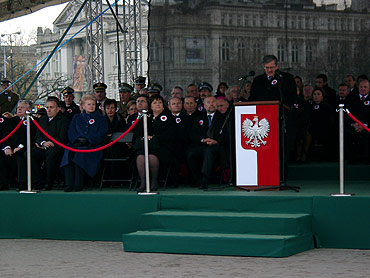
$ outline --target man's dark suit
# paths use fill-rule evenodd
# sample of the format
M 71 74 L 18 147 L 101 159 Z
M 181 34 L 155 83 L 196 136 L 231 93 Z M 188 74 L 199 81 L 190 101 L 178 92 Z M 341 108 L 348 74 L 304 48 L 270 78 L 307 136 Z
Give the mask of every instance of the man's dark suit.
M 33 181 L 41 190 L 44 186 L 41 170 L 41 166 L 43 162 L 45 162 L 46 178 L 46 185 L 50 188 L 53 181 L 56 177 L 59 172 L 59 167 L 60 163 L 64 150 L 63 148 L 54 143 L 55 146 L 53 147 L 42 149 L 35 147 L 32 150 L 32 171 Z M 68 135 L 69 119 L 60 113 L 58 113 L 55 117 L 50 120 L 48 116 L 46 115 L 41 118 L 39 122 L 40 126 L 53 138 L 61 143 L 66 144 L 68 143 Z M 41 146 L 41 142 L 52 141 L 46 137 L 40 130 L 37 130 L 35 139 L 35 143 Z
M 210 127 L 208 127 L 208 118 L 206 113 L 200 114 L 194 121 L 193 125 L 189 131 L 189 138 L 190 144 L 186 152 L 187 164 L 192 175 L 193 181 L 197 182 L 202 181 L 200 185 L 206 189 L 208 180 L 211 176 L 215 160 L 219 157 L 223 167 L 226 168 L 228 164 L 228 148 L 229 136 L 226 128 L 220 135 L 220 131 L 225 121 L 225 116 L 216 111 L 213 117 L 212 122 Z M 206 138 L 210 138 L 216 140 L 218 144 L 212 145 L 208 145 L 202 141 Z

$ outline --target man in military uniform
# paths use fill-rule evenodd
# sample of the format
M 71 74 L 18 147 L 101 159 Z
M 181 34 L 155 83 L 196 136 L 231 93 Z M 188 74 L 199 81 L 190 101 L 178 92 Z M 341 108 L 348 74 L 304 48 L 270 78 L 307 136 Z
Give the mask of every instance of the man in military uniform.
M 98 109 L 101 111 L 103 111 L 103 107 L 102 103 L 103 103 L 106 98 L 107 100 L 106 93 L 107 85 L 104 83 L 97 83 L 93 85 L 94 93 L 95 98 L 96 96 L 97 102 L 96 109 Z
M 128 114 L 127 107 L 128 102 L 131 101 L 135 101 L 135 98 L 131 95 L 134 89 L 132 86 L 126 83 L 121 83 L 121 85 L 119 88 L 120 101 L 119 101 L 117 106 L 118 110 L 118 113 L 124 117 L 122 118 L 126 118 Z
M 139 77 L 135 78 L 135 88 L 134 97 L 137 98 L 140 94 L 141 89 L 145 88 L 146 84 L 146 78 L 142 76 L 137 76 Z
M 72 119 L 74 115 L 81 112 L 79 107 L 74 101 L 74 89 L 70 87 L 67 87 L 61 91 L 65 104 L 65 112 L 62 114 L 65 116 L 70 120 Z
M 52 187 L 52 182 L 55 181 L 59 171 L 59 166 L 64 152 L 63 148 L 57 145 L 46 137 L 40 130 L 37 130 L 35 140 L 35 146 L 32 150 L 32 174 L 35 185 L 35 189 L 46 190 L 50 190 Z M 68 133 L 69 121 L 67 117 L 63 116 L 60 112 L 60 108 L 59 101 L 55 98 L 49 98 L 46 102 L 46 106 L 47 114 L 42 117 L 39 122 L 40 126 L 50 135 L 56 140 L 64 144 L 68 144 Z M 41 171 L 41 166 L 44 162 L 46 173 L 46 179 L 44 183 Z
M 0 90 L 1 95 L 0 96 L 0 115 L 4 114 L 6 112 L 11 113 L 11 112 L 19 101 L 19 96 L 16 94 L 12 92 L 12 82 L 8 80 L 2 80 L 2 86 Z
M 149 97 L 149 98 L 153 96 L 154 95 L 160 95 L 160 94 L 163 89 L 161 85 L 157 83 L 154 83 L 150 85 L 148 89 Z

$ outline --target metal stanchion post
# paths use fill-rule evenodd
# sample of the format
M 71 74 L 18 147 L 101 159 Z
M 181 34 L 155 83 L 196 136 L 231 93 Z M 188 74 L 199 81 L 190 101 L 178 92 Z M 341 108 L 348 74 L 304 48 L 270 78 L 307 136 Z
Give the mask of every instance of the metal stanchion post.
M 148 111 L 144 110 L 142 111 L 143 115 L 143 119 L 144 137 L 144 147 L 145 165 L 145 169 L 146 187 L 146 191 L 144 192 L 140 192 L 137 194 L 142 195 L 151 195 L 158 194 L 158 192 L 150 192 L 150 188 L 149 165 L 149 155 L 148 136 L 148 131 L 147 126 L 148 126 L 147 122 L 148 114 L 147 116 Z
M 27 190 L 21 191 L 19 192 L 22 193 L 38 193 L 39 191 L 32 190 L 31 186 L 32 182 L 31 177 L 31 120 L 30 115 L 31 117 L 31 112 L 27 111 L 26 113 L 27 127 Z
M 349 193 L 345 193 L 344 190 L 344 104 L 339 104 L 339 110 L 338 108 L 339 116 L 339 153 L 340 157 L 339 158 L 339 174 L 340 188 L 340 192 L 331 194 L 331 196 L 351 196 L 355 194 Z

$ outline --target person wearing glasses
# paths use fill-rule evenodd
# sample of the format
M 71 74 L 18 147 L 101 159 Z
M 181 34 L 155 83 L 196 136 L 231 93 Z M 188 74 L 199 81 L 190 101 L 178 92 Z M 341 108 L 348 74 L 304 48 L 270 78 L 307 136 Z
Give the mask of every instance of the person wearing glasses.
M 135 121 L 139 115 L 141 115 L 143 110 L 148 110 L 148 96 L 144 95 L 140 95 L 136 100 L 136 108 L 137 112 L 129 116 L 127 120 L 127 124 L 126 128 L 128 129 Z M 134 132 L 135 128 L 134 126 L 134 129 L 131 131 Z
M 277 59 L 274 55 L 268 55 L 263 58 L 264 73 L 255 77 L 252 84 L 250 97 L 247 101 L 272 101 L 276 100 L 281 102 L 281 108 L 280 112 L 282 116 L 280 127 L 282 128 L 281 133 L 284 137 L 284 161 L 281 161 L 284 171 L 283 181 L 285 184 L 287 177 L 287 158 L 294 145 L 296 133 L 296 125 L 293 119 L 290 118 L 292 108 L 297 98 L 297 87 L 293 75 L 279 70 Z

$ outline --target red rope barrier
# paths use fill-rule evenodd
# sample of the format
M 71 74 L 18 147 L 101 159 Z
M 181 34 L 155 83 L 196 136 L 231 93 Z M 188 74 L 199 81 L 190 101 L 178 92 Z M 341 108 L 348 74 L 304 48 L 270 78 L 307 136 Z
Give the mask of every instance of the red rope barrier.
M 348 111 L 346 111 L 350 118 L 357 123 L 367 131 L 370 132 L 370 129 L 366 126 L 363 124 Z
M 8 134 L 7 136 L 0 140 L 0 143 L 4 142 L 6 140 L 14 134 L 20 127 L 23 122 L 23 120 L 20 120 L 20 121 L 13 131 Z
M 116 139 L 113 141 L 104 146 L 94 149 L 75 149 L 63 144 L 59 142 L 53 138 L 47 133 L 43 130 L 41 126 L 32 118 L 33 121 L 37 128 L 48 138 L 56 144 L 66 149 L 74 152 L 87 153 L 100 151 L 105 149 L 109 147 L 117 142 L 129 133 L 137 123 L 138 123 L 139 119 L 135 119 L 137 120 L 131 125 L 129 129 Z

